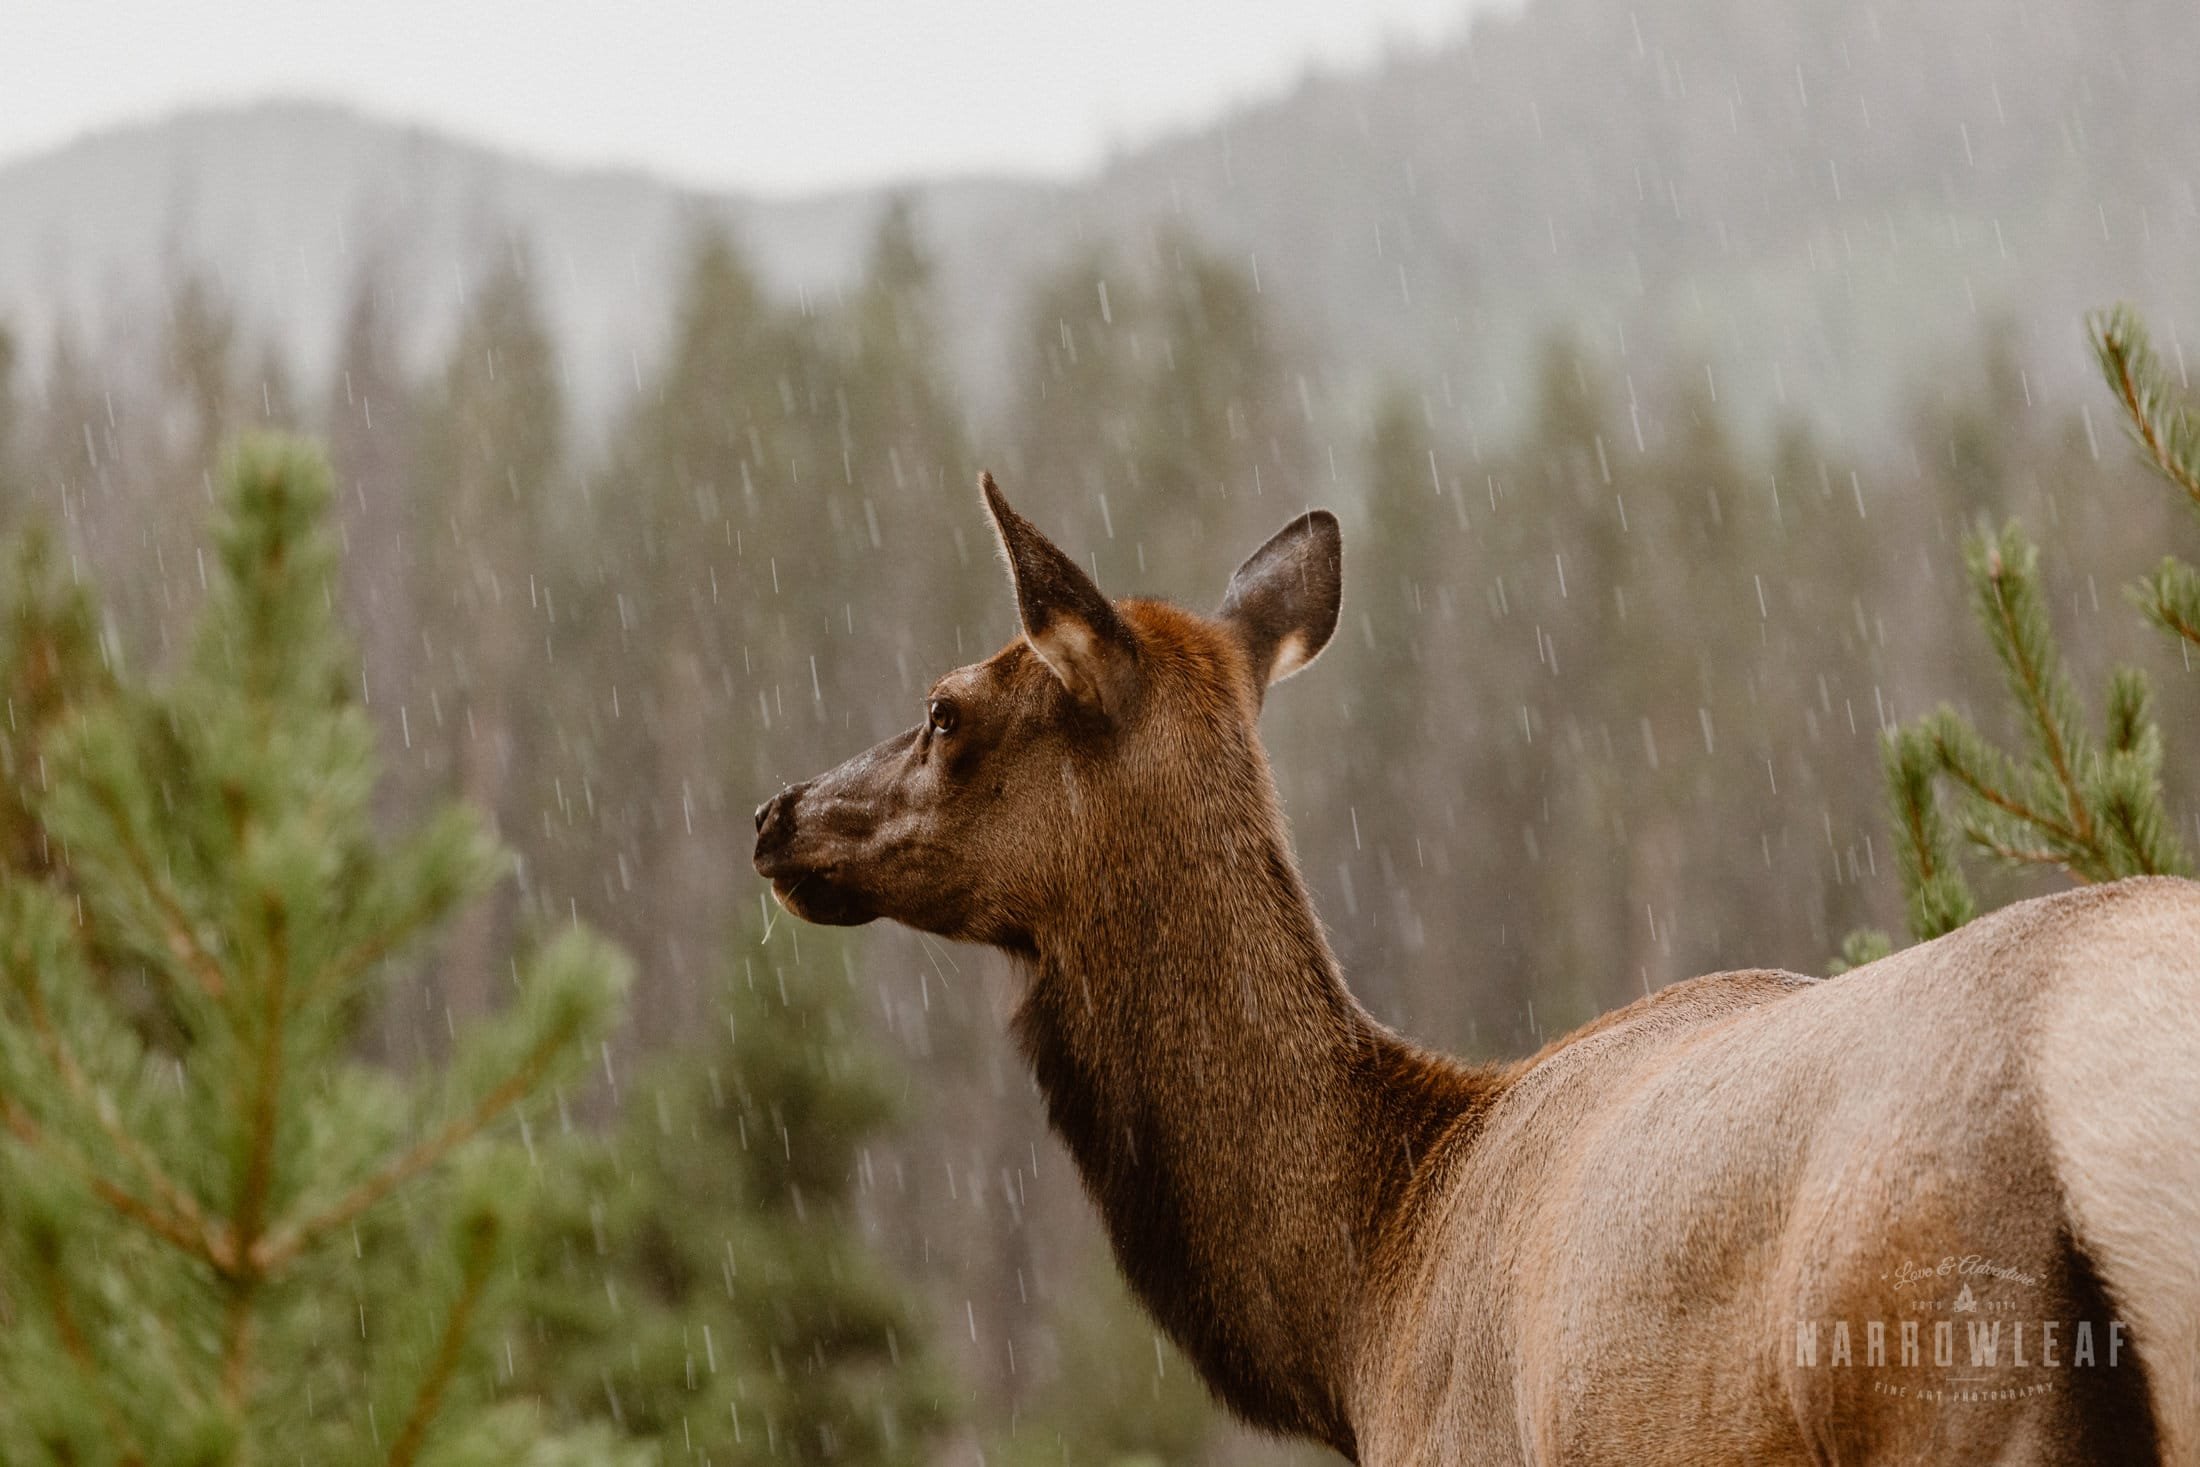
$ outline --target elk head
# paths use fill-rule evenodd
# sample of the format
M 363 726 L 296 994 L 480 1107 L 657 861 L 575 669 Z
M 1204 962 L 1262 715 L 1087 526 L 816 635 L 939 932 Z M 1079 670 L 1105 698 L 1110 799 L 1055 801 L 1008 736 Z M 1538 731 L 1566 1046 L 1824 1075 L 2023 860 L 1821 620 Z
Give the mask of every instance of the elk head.
M 1026 950 L 1060 913 L 1091 902 L 1095 871 L 1246 854 L 1247 820 L 1272 825 L 1267 769 L 1254 731 L 1265 688 L 1309 663 L 1336 627 L 1340 594 L 1340 539 L 1335 516 L 1317 509 L 1295 518 L 1240 566 L 1213 618 L 1154 601 L 1109 601 L 1072 559 L 1008 505 L 988 474 L 980 484 L 1011 573 L 1023 634 L 992 658 L 948 673 L 930 687 L 919 724 L 820 776 L 784 790 L 756 810 L 755 864 L 784 908 L 810 921 L 849 926 L 884 916 L 937 935 Z

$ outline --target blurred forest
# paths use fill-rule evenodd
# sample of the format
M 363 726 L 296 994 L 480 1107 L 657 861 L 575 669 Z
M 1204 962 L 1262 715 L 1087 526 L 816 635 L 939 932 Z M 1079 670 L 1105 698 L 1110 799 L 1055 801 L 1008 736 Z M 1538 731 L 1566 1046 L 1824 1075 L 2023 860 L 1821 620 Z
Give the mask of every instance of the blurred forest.
M 1237 560 L 1309 503 L 1345 519 L 1345 620 L 1323 661 L 1272 699 L 1265 729 L 1304 868 L 1354 989 L 1382 1020 L 1470 1056 L 1511 1055 L 1667 981 L 1730 966 L 1825 970 L 1850 930 L 1903 925 L 1877 740 L 1946 698 L 1995 737 L 2013 729 L 1967 607 L 1963 537 L 2016 514 L 2046 546 L 2045 604 L 2081 688 L 2124 659 L 2149 668 L 2170 740 L 2200 727 L 2200 681 L 2116 590 L 2189 534 L 2122 445 L 2113 406 L 2060 368 L 2084 342 L 2075 310 L 2055 331 L 1973 304 L 1830 415 L 1747 340 L 1705 351 L 1687 330 L 1638 337 L 1554 293 L 1477 355 L 1479 389 L 1411 354 L 1363 354 L 1336 304 L 1280 284 L 1240 220 L 1078 234 L 994 303 L 997 388 L 974 389 L 921 206 L 893 199 L 869 214 L 855 272 L 834 291 L 779 290 L 722 217 L 688 212 L 648 350 L 582 363 L 555 319 L 553 273 L 518 227 L 453 267 L 449 322 L 426 361 L 412 329 L 420 270 L 397 238 L 355 254 L 330 349 L 310 360 L 184 251 L 152 305 L 0 335 L 0 529 L 49 525 L 70 578 L 97 589 L 99 653 L 114 668 L 167 668 L 207 588 L 205 528 L 222 446 L 248 428 L 295 428 L 327 443 L 343 545 L 340 597 L 385 770 L 375 820 L 395 832 L 453 795 L 480 808 L 519 857 L 518 878 L 464 913 L 424 958 L 396 967 L 358 1045 L 401 1071 L 447 1058 L 457 1028 L 499 1007 L 513 944 L 578 917 L 636 958 L 630 1009 L 574 1122 L 606 1139 L 546 1227 L 542 1268 L 656 1294 L 650 1334 L 596 1316 L 541 1319 L 510 1365 L 520 1384 L 645 1431 L 667 1429 L 643 1354 L 661 1345 L 674 1373 L 709 1311 L 716 1234 L 743 1216 L 794 1300 L 833 1297 L 866 1343 L 913 1373 L 906 1440 L 831 1439 L 816 1460 L 937 1451 L 1021 1463 L 1271 1460 L 1286 1450 L 1233 1430 L 1125 1297 L 1005 1029 L 1016 980 L 994 956 L 876 928 L 845 938 L 789 929 L 748 867 L 754 804 L 918 718 L 928 679 L 1007 640 L 1014 609 L 973 485 L 980 467 L 1110 590 L 1212 605 Z M 786 1094 L 816 1094 L 818 1176 L 764 1165 L 694 1121 L 721 1075 L 770 1067 L 737 1015 L 775 985 L 800 1064 Z M 850 1227 L 849 1264 L 805 1279 L 805 1196 Z M 1715 274 L 1715 257 L 1669 231 L 1614 218 L 1616 235 Z M 2200 792 L 2190 758 L 2167 769 L 2171 824 L 2200 842 Z M 1503 273 L 1496 257 L 1415 268 L 1471 292 Z M 758 1358 L 823 1348 L 801 1319 Z M 760 1094 L 740 1110 L 765 1132 L 791 1124 Z M 1294 259 L 1324 242 L 1285 222 Z M 1990 874 L 1987 900 L 2034 888 Z
M 323 435 L 335 466 L 345 608 L 387 771 L 378 818 L 395 830 L 454 793 L 486 812 L 521 857 L 519 880 L 464 913 L 428 959 L 396 969 L 362 1044 L 400 1069 L 443 1056 L 456 1026 L 496 1008 L 512 942 L 577 915 L 618 938 L 640 961 L 630 1015 L 588 1105 L 613 1135 L 668 1135 L 696 1070 L 665 1069 L 726 1025 L 757 978 L 723 987 L 774 920 L 746 863 L 753 802 L 911 720 L 931 674 L 990 652 L 1013 631 L 1010 599 L 971 485 L 981 460 L 1112 589 L 1210 603 L 1237 557 L 1310 500 L 1347 517 L 1347 618 L 1322 666 L 1278 696 L 1267 729 L 1307 872 L 1356 990 L 1383 1019 L 1471 1055 L 1515 1053 L 1649 987 L 1728 965 L 1824 968 L 1847 930 L 1900 924 L 1875 739 L 1944 694 L 1997 728 L 1998 687 L 1969 627 L 1959 542 L 1979 522 L 2021 512 L 2055 549 L 2045 581 L 2074 666 L 2150 652 L 2112 588 L 2171 539 L 2176 515 L 2089 411 L 2030 400 L 2023 356 L 2005 332 L 1952 348 L 1870 455 L 1833 447 L 1797 421 L 1756 452 L 1734 431 L 1701 364 L 1676 361 L 1630 392 L 1611 361 L 1561 329 L 1523 367 L 1527 425 L 1504 443 L 1462 436 L 1441 395 L 1409 379 L 1344 412 L 1309 400 L 1310 346 L 1245 270 L 1186 233 L 1068 264 L 1028 300 L 1020 399 L 1000 424 L 973 422 L 945 383 L 927 261 L 906 208 L 880 218 L 863 285 L 829 310 L 769 298 L 726 233 L 700 229 L 674 300 L 670 347 L 593 449 L 570 412 L 524 250 L 483 261 L 447 362 L 420 376 L 392 361 L 384 284 L 363 269 L 338 360 L 315 381 L 245 334 L 205 278 L 180 275 L 162 316 L 103 351 L 64 336 L 38 372 L 11 376 L 0 449 L 8 526 L 54 525 L 75 575 L 101 589 L 100 653 L 111 666 L 166 665 L 205 588 L 203 528 L 219 447 L 236 431 L 273 424 Z M 973 1443 L 1047 1460 L 1194 1459 L 1272 1450 L 1229 1434 L 1120 1292 L 1004 1030 L 1015 981 L 994 958 L 881 929 L 842 943 L 778 928 L 848 1053 L 897 1077 L 818 1140 L 820 1195 L 846 1194 L 881 1279 L 912 1280 L 954 1383 L 928 1411 Z M 783 1177 L 713 1203 L 709 1151 L 646 1167 L 647 1140 L 613 1146 L 570 1227 L 602 1237 L 605 1205 L 643 1213 L 611 1228 L 678 1254 L 744 1196 L 781 1196 Z M 2168 652 L 2155 659 L 2167 729 L 2200 727 L 2200 684 Z M 569 1344 L 604 1339 L 603 1388 L 616 1394 L 620 1330 L 575 1319 Z M 2190 763 L 2170 769 L 2173 821 L 2195 831 Z M 709 1273 L 703 1261 L 634 1263 L 647 1278 Z M 833 1146 L 867 1137 L 856 1189 Z

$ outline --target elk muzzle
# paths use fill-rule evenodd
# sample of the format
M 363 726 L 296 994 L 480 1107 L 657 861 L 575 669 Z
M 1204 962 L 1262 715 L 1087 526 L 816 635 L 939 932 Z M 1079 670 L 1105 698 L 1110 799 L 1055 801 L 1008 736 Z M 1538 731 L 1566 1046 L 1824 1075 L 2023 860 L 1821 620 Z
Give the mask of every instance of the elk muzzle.
M 788 912 L 805 920 L 826 925 L 860 925 L 879 915 L 871 901 L 847 883 L 832 855 L 833 841 L 802 803 L 815 784 L 814 780 L 786 788 L 757 807 L 755 814 L 757 834 L 753 858 L 755 869 L 770 882 L 774 897 Z

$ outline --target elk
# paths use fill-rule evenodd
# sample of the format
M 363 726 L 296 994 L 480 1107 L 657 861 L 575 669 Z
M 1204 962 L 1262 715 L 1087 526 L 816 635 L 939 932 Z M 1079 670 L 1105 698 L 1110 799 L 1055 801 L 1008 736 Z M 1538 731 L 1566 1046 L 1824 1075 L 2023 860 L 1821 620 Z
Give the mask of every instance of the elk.
M 832 925 L 883 919 L 1007 951 L 1023 972 L 1014 1029 L 1132 1288 L 1225 1404 L 1253 1425 L 1311 1438 L 1365 1464 L 2035 1463 L 2200 1462 L 2200 883 L 2145 878 L 2028 901 L 1859 970 L 1822 980 L 1762 969 L 1675 982 L 1513 1063 L 1472 1065 L 1427 1051 L 1378 1024 L 1347 991 L 1294 861 L 1256 725 L 1267 691 L 1320 653 L 1340 615 L 1342 539 L 1331 513 L 1301 514 L 1243 562 L 1212 617 L 1156 600 L 1111 600 L 984 478 L 980 486 L 1010 571 L 1022 634 L 995 655 L 932 684 L 918 725 L 758 808 L 755 866 L 790 913 Z

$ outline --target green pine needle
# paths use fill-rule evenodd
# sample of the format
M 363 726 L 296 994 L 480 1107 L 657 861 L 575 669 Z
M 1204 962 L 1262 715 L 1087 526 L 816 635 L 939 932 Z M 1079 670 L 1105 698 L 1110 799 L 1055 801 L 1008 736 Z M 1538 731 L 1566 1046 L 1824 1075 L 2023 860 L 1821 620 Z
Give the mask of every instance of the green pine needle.
M 215 1462 L 278 1453 L 331 1462 L 380 1429 L 393 1459 L 452 1460 L 453 1445 L 487 1431 L 512 1444 L 479 1460 L 523 1460 L 549 1426 L 518 1427 L 483 1398 L 486 1321 L 509 1305 L 495 1260 L 527 1162 L 503 1123 L 585 1056 L 610 1023 L 628 974 L 623 957 L 577 927 L 542 945 L 494 1016 L 462 1033 L 451 1065 L 399 1075 L 358 1061 L 359 1025 L 381 1000 L 383 959 L 430 939 L 436 926 L 512 866 L 472 812 L 449 811 L 393 843 L 376 830 L 373 730 L 352 699 L 355 663 L 336 621 L 328 471 L 294 440 L 255 439 L 233 454 L 219 501 L 216 568 L 188 664 L 163 683 L 74 674 L 25 726 L 44 778 L 17 806 L 29 829 L 5 833 L 17 861 L 0 887 L 0 1324 L 0 1458 L 89 1461 Z M 0 663 L 13 669 L 81 643 L 89 612 L 23 585 Z M 357 1413 L 379 1401 L 387 1412 L 373 1429 Z M 16 1293 L 26 1275 L 46 1281 L 35 1297 Z M 358 1337 L 326 1322 L 358 1313 Z M 383 1341 L 430 1340 L 423 1356 Z
M 2089 330 L 2103 374 L 2126 414 L 2131 432 L 2148 461 L 2200 510 L 2200 420 L 2190 408 L 2175 401 L 2155 355 L 2146 329 L 2131 306 L 2120 304 L 2090 317 Z
M 2200 571 L 2173 558 L 2167 558 L 2151 573 L 2131 588 L 2131 597 L 2151 622 L 2194 648 L 2200 648 Z
M 1934 776 L 1944 766 L 1937 741 L 1927 730 L 1899 730 L 1882 740 L 1882 754 L 1896 824 L 1902 838 L 1897 843 L 1898 860 L 1908 905 L 1909 927 L 1918 940 L 1926 940 L 1964 925 L 1975 912 L 1975 904 L 1956 860 L 1935 792 Z
M 1946 707 L 1886 741 L 1884 757 L 1911 931 L 1922 940 L 1962 924 L 1975 910 L 1954 861 L 1935 799 L 1935 784 L 1944 776 L 1957 793 L 1957 819 L 1972 846 L 2003 866 L 2057 866 L 2080 881 L 2109 881 L 2137 874 L 2188 874 L 2193 867 L 2164 804 L 2163 743 L 2146 678 L 2135 669 L 2118 668 L 2108 683 L 2102 742 L 2095 747 L 2061 662 L 2039 578 L 2037 549 L 2016 524 L 1972 536 L 1964 549 L 1972 600 L 2024 727 L 2029 757 L 2015 759 Z M 2092 316 L 2089 331 L 2101 369 L 2146 460 L 2200 510 L 2200 416 L 2175 399 L 2139 318 L 2129 307 L 2119 306 Z M 2129 592 L 2146 618 L 2191 647 L 2200 647 L 2200 571 L 2169 557 Z
M 2052 791 L 2052 811 L 2076 847 L 2092 841 L 2093 814 L 2084 801 L 2079 776 L 2091 757 L 2089 742 L 2080 719 L 2077 700 L 2065 676 L 2038 582 L 2037 550 L 2014 521 L 1996 535 L 1982 533 L 1971 538 L 1965 549 L 1975 608 L 2003 668 L 2009 692 L 2023 714 L 2043 785 Z

